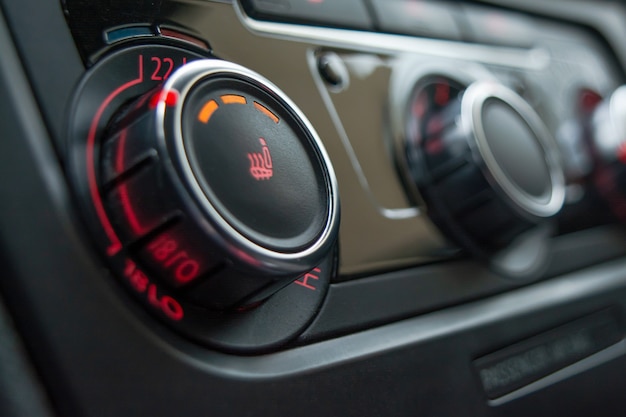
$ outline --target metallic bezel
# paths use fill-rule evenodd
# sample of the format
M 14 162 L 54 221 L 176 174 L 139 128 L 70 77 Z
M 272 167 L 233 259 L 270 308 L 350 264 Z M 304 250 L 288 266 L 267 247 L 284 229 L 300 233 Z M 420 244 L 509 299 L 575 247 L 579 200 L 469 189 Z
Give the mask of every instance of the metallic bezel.
M 232 258 L 247 265 L 253 264 L 254 268 L 265 272 L 284 275 L 288 273 L 300 273 L 315 266 L 328 252 L 334 244 L 338 229 L 339 205 L 336 177 L 329 157 L 312 125 L 292 101 L 275 85 L 259 74 L 234 63 L 214 59 L 192 62 L 175 72 L 163 86 L 163 91 L 176 91 L 180 97 L 174 105 L 168 105 L 163 101 L 159 102 L 157 108 L 156 129 L 161 150 L 166 156 L 168 144 L 173 147 L 173 151 L 170 170 L 174 168 L 196 203 L 206 217 L 196 219 L 215 239 Z M 304 249 L 293 252 L 282 252 L 266 248 L 246 237 L 225 219 L 211 202 L 202 188 L 190 164 L 182 133 L 182 114 L 187 95 L 203 79 L 220 75 L 244 79 L 261 88 L 286 106 L 310 134 L 311 143 L 323 166 L 329 195 L 328 204 L 328 215 L 322 231 L 314 242 Z
M 471 85 L 464 93 L 461 106 L 461 122 L 476 163 L 480 166 L 483 173 L 492 184 L 495 190 L 512 202 L 525 214 L 529 214 L 542 218 L 549 217 L 559 212 L 565 200 L 565 181 L 557 144 L 539 117 L 529 104 L 520 96 L 508 88 L 498 83 L 486 82 L 478 82 Z M 545 199 L 530 195 L 511 180 L 501 167 L 491 150 L 485 133 L 482 119 L 484 103 L 492 99 L 500 100 L 513 109 L 519 114 L 535 136 L 537 143 L 541 146 L 550 177 L 550 185 L 549 196 Z

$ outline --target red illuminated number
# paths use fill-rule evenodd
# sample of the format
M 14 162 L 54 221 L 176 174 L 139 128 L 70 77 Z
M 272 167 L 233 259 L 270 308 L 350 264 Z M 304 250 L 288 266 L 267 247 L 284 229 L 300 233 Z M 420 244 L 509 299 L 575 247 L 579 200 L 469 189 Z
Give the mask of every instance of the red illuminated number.
M 131 277 L 133 273 L 136 269 L 136 264 L 133 262 L 129 260 L 126 260 L 126 265 L 124 271 L 124 275 L 128 277 Z
M 162 81 L 166 80 L 170 75 L 174 69 L 175 65 L 173 59 L 168 57 L 163 58 L 151 56 L 151 61 L 155 63 L 155 67 L 153 73 L 152 71 L 151 80 L 158 81 Z M 183 66 L 186 62 L 186 58 L 183 58 Z
M 188 259 L 180 263 L 175 272 L 177 281 L 183 283 L 189 282 L 195 278 L 198 273 L 199 267 L 198 262 Z
M 175 254 L 175 255 L 171 257 L 165 262 L 162 264 L 166 267 L 170 267 L 178 261 L 182 260 L 180 259 L 188 258 L 188 256 L 186 252 L 182 251 Z M 170 241 L 171 244 L 174 241 Z M 155 256 L 156 258 L 156 253 Z
M 183 319 L 185 314 L 182 306 L 177 300 L 170 296 L 166 295 L 159 295 L 155 284 L 151 283 L 147 276 L 137 266 L 133 261 L 126 260 L 126 265 L 124 270 L 124 274 L 138 293 L 147 295 L 147 300 L 155 309 L 159 310 L 166 316 L 172 320 L 178 321 Z
M 163 296 L 161 299 L 161 308 L 164 313 L 170 318 L 177 321 L 181 320 L 184 316 L 184 311 L 181 305 L 176 300 L 169 296 Z
M 134 288 L 139 292 L 144 292 L 146 289 L 149 283 L 149 281 L 146 275 L 142 272 L 138 270 L 134 272 L 130 278 L 130 281 Z
M 156 63 L 156 67 L 153 73 L 152 72 L 151 80 L 160 81 L 162 80 L 162 77 L 158 75 L 162 65 L 161 60 L 159 57 L 151 57 L 151 61 Z
M 168 57 L 167 57 L 163 59 L 163 62 L 168 65 L 168 67 L 164 75 L 163 76 L 163 80 L 165 80 L 168 78 L 172 71 L 174 67 L 174 63 L 172 59 Z
M 159 261 L 163 261 L 167 259 L 173 252 L 177 250 L 178 246 L 175 241 L 167 239 L 163 237 L 151 244 L 149 247 L 152 251 L 154 258 Z M 169 266 L 166 262 L 165 266 Z
M 138 293 L 142 293 L 146 291 L 150 283 L 148 277 L 140 270 L 139 270 L 134 262 L 127 260 L 126 267 L 124 271 L 124 275 L 128 278 L 129 282 Z
M 173 270 L 176 281 L 181 284 L 186 283 L 196 278 L 200 270 L 200 266 L 198 262 L 190 258 L 189 254 L 183 250 L 179 250 L 179 245 L 176 240 L 163 236 L 149 244 L 148 249 L 154 258 L 166 269 Z

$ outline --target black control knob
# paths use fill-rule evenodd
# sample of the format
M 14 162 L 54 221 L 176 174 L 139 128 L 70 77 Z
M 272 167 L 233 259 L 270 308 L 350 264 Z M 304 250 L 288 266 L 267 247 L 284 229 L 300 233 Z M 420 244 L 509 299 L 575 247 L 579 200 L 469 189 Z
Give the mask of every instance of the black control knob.
M 295 338 L 311 323 L 324 300 L 337 264 L 336 242 L 339 212 L 336 178 L 322 143 L 307 119 L 277 87 L 253 71 L 213 57 L 208 50 L 200 50 L 159 38 L 146 42 L 125 43 L 102 55 L 86 72 L 76 90 L 68 124 L 67 170 L 83 219 L 107 268 L 89 279 L 116 279 L 138 303 L 168 326 L 187 337 L 225 351 L 254 353 L 271 351 Z
M 409 140 L 405 145 L 413 177 L 429 205 L 429 213 L 438 225 L 462 246 L 481 256 L 491 258 L 499 252 L 505 250 L 524 233 L 559 212 L 564 201 L 564 178 L 556 144 L 534 110 L 516 93 L 500 84 L 489 82 L 475 82 L 463 91 L 459 91 L 457 97 L 442 103 L 442 86 L 429 87 L 441 106 L 433 111 L 424 110 L 424 103 L 413 104 L 413 108 L 420 106 L 423 117 L 417 130 L 418 140 Z
M 328 256 L 335 243 L 338 229 L 338 201 L 336 181 L 328 158 L 312 127 L 291 101 L 263 77 L 238 65 L 218 60 L 198 60 L 176 70 L 163 85 L 128 105 L 115 117 L 102 141 L 100 156 L 96 163 L 100 168 L 100 186 L 105 197 L 103 206 L 124 246 L 128 246 L 135 259 L 172 289 L 194 285 L 187 297 L 200 305 L 216 309 L 225 309 L 259 302 L 319 264 Z

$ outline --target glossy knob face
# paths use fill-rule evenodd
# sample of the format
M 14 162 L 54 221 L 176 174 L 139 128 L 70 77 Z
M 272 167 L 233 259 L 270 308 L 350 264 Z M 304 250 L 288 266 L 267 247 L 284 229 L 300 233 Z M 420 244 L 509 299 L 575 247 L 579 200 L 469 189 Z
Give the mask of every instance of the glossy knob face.
M 450 237 L 462 246 L 480 256 L 489 258 L 506 249 L 519 237 L 560 211 L 564 200 L 564 179 L 556 145 L 537 114 L 523 99 L 511 90 L 499 84 L 490 82 L 477 82 L 464 89 L 460 84 L 438 77 L 417 86 L 408 108 L 408 137 L 405 144 L 407 162 L 412 178 L 429 206 L 429 214 Z
M 313 269 L 329 255 L 336 239 L 338 224 L 338 202 L 336 184 L 329 160 L 313 129 L 296 107 L 274 86 L 259 75 L 237 65 L 217 60 L 199 60 L 185 66 L 173 73 L 164 85 L 133 102 L 119 113 L 103 142 L 100 160 L 101 186 L 107 196 L 105 207 L 123 241 L 134 247 L 137 259 L 157 274 L 169 287 L 197 286 L 188 296 L 199 304 L 212 308 L 221 309 L 257 302 L 294 280 L 299 275 Z

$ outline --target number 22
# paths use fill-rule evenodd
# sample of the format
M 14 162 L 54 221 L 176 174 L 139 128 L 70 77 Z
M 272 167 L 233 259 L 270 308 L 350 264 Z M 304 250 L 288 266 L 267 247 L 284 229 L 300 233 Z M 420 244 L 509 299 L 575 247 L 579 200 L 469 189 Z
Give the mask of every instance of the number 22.
M 156 66 L 154 71 L 151 76 L 151 80 L 162 81 L 167 79 L 171 73 L 174 67 L 174 63 L 172 59 L 168 57 L 164 58 L 156 57 L 151 57 L 151 61 L 155 62 Z M 166 66 L 167 68 L 163 74 L 160 74 L 161 70 Z

